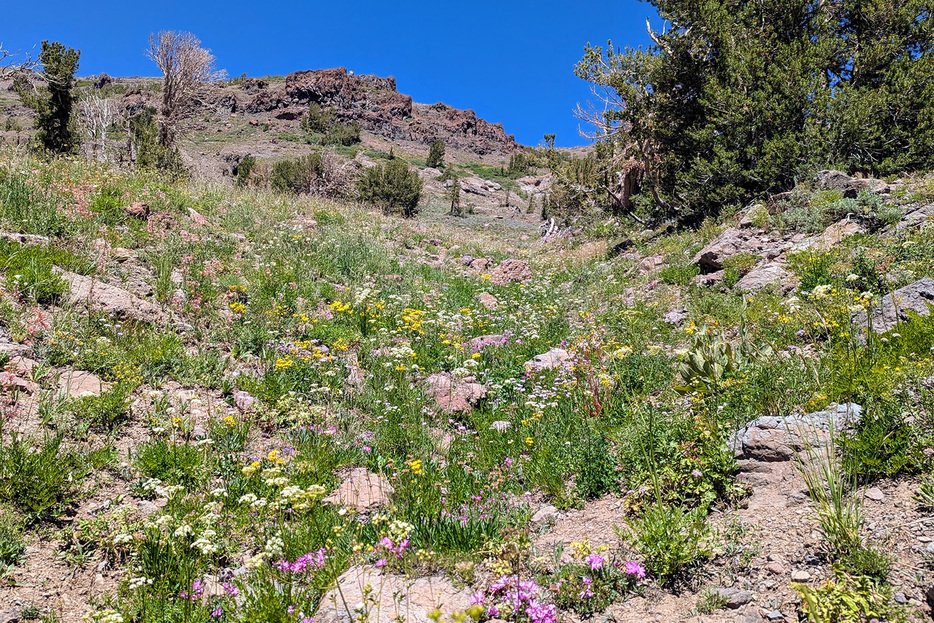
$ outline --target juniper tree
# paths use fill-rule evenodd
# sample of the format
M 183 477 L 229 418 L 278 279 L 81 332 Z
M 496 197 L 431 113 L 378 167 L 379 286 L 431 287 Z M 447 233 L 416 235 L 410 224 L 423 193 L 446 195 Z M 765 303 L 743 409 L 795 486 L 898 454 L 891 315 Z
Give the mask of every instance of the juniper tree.
M 428 156 L 426 160 L 426 167 L 438 169 L 442 167 L 445 153 L 445 143 L 439 139 L 432 142 L 430 148 Z

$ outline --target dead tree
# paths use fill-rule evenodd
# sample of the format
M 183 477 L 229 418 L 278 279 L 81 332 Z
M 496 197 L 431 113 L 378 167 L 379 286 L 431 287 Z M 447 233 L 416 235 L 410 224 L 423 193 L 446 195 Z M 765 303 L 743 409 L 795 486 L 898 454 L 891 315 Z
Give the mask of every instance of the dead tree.
M 114 108 L 106 97 L 94 96 L 82 102 L 82 109 L 85 131 L 91 145 L 92 154 L 100 161 L 107 161 L 106 147 L 107 132 L 114 119 Z
M 156 34 L 150 34 L 150 48 L 147 53 L 148 57 L 156 63 L 163 75 L 162 99 L 159 118 L 160 141 L 164 147 L 170 148 L 174 146 L 179 133 L 181 124 L 190 114 L 196 99 L 197 91 L 202 84 L 222 79 L 225 74 L 215 68 L 215 58 L 209 50 L 201 47 L 201 41 L 190 32 L 163 31 Z

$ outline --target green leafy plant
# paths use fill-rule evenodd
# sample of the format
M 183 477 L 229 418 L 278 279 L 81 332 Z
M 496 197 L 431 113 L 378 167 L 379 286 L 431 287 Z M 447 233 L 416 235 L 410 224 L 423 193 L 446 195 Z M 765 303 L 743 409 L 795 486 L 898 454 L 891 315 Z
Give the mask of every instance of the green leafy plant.
M 20 561 L 25 551 L 25 545 L 23 533 L 23 526 L 10 512 L 6 511 L 0 510 L 0 575 L 3 575 L 4 567 L 11 567 L 17 565 Z
M 690 567 L 709 554 L 705 542 L 709 534 L 709 526 L 706 520 L 706 509 L 700 507 L 688 510 L 682 507 L 661 502 L 655 502 L 646 507 L 644 511 L 630 521 L 630 532 L 618 531 L 620 538 L 630 542 L 637 551 L 644 557 L 646 570 L 662 584 L 667 584 L 688 571 Z
M 879 586 L 870 578 L 849 575 L 839 567 L 834 567 L 835 578 L 828 581 L 817 589 L 801 583 L 792 583 L 791 587 L 798 592 L 802 600 L 802 608 L 810 623 L 839 623 L 866 622 L 872 619 L 894 622 L 907 620 L 907 613 L 904 608 L 890 603 L 890 589 L 885 585 Z
M 0 499 L 16 506 L 30 522 L 54 518 L 64 511 L 77 497 L 79 484 L 87 472 L 88 466 L 80 452 L 63 447 L 64 435 L 59 432 L 53 435 L 47 435 L 41 440 L 33 440 L 14 433 L 7 445 L 0 445 Z
M 659 273 L 659 279 L 663 282 L 668 284 L 685 286 L 689 284 L 694 277 L 700 274 L 700 268 L 692 264 L 683 264 L 677 265 L 673 264 L 662 269 Z
M 443 167 L 445 151 L 445 143 L 439 139 L 432 142 L 430 146 L 429 153 L 426 160 L 426 167 L 439 169 Z

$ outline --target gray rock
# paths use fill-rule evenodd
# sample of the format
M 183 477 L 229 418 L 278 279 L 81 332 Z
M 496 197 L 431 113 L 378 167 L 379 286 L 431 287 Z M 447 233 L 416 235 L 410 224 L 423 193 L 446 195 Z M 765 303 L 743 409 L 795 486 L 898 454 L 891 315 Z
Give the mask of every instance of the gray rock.
M 895 592 L 893 596 L 893 600 L 897 603 L 902 605 L 907 604 L 908 600 L 903 592 Z
M 730 609 L 737 609 L 751 602 L 754 598 L 752 592 L 740 590 L 733 588 L 717 588 L 714 592 L 722 598 L 726 600 L 725 606 Z
M 872 487 L 865 492 L 865 497 L 868 499 L 879 502 L 883 502 L 885 499 L 885 494 L 879 489 L 875 487 Z
M 861 191 L 866 190 L 876 193 L 883 193 L 888 191 L 888 184 L 882 180 L 872 178 L 860 179 L 851 177 L 843 172 L 834 170 L 825 170 L 819 172 L 815 179 L 818 188 L 824 190 L 836 190 L 841 192 L 845 197 L 855 199 Z
M 681 309 L 679 310 L 674 310 L 670 311 L 663 317 L 663 321 L 669 324 L 677 326 L 681 324 L 686 319 L 690 316 L 686 309 Z
M 934 216 L 934 203 L 914 208 L 908 210 L 896 225 L 894 230 L 900 232 L 920 226 L 929 220 L 931 216 Z
M 0 623 L 20 623 L 21 619 L 21 611 L 17 608 L 12 608 L 0 613 Z
M 68 305 L 79 306 L 86 306 L 93 310 L 112 315 L 120 319 L 131 319 L 147 323 L 154 323 L 164 320 L 165 314 L 159 305 L 142 299 L 125 290 L 85 276 L 63 270 L 60 275 L 68 283 L 69 289 L 67 299 Z
M 791 577 L 792 581 L 799 582 L 806 582 L 812 579 L 808 571 L 802 570 L 797 570 L 792 572 Z
M 883 297 L 881 305 L 876 307 L 872 310 L 872 329 L 877 333 L 883 333 L 895 328 L 899 323 L 910 322 L 909 311 L 921 316 L 929 316 L 931 307 L 934 303 L 934 279 L 926 277 L 897 290 Z M 854 323 L 864 328 L 869 327 L 868 316 L 866 312 L 862 312 L 853 317 Z
M 534 514 L 531 519 L 531 523 L 538 525 L 546 524 L 556 519 L 558 514 L 558 509 L 555 507 L 547 504 Z
M 766 618 L 770 621 L 781 621 L 785 620 L 785 617 L 781 611 L 777 610 L 773 610 L 766 615 Z
M 729 446 L 738 460 L 750 460 L 764 462 L 777 462 L 790 460 L 808 445 L 815 446 L 826 445 L 831 430 L 840 433 L 858 422 L 863 408 L 853 403 L 847 403 L 819 412 L 804 415 L 778 416 L 764 416 L 750 422 L 731 436 Z
M 782 284 L 787 282 L 791 279 L 791 275 L 778 263 L 766 263 L 755 267 L 735 284 L 736 288 L 748 291 L 756 290 L 775 283 Z

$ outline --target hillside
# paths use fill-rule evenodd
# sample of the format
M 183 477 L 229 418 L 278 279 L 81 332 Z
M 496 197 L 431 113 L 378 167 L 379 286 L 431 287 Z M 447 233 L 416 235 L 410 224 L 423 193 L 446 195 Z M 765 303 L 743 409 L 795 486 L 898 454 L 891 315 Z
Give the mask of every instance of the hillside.
M 78 81 L 78 106 L 91 102 L 113 114 L 104 138 L 84 136 L 75 156 L 39 157 L 29 140 L 44 129 L 5 82 L 0 85 L 0 574 L 0 621 L 135 623 L 568 622 L 918 621 L 932 616 L 934 593 L 934 175 L 922 172 L 879 178 L 824 169 L 748 204 L 724 203 L 704 218 L 637 217 L 652 200 L 612 194 L 642 163 L 622 162 L 604 145 L 575 151 L 522 147 L 500 126 L 442 104 L 416 104 L 389 78 L 358 76 L 342 68 L 216 82 L 200 89 L 178 144 L 181 163 L 152 158 L 159 80 L 98 76 Z M 411 202 L 409 219 L 398 203 L 365 203 L 370 185 L 384 184 Z M 445 143 L 441 168 L 427 167 L 430 144 Z

